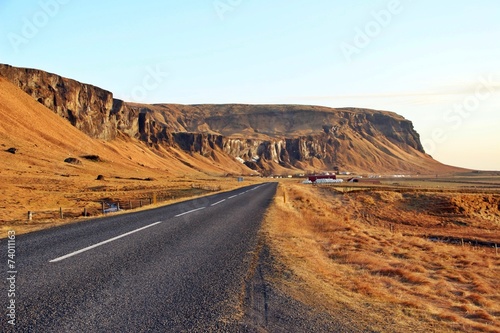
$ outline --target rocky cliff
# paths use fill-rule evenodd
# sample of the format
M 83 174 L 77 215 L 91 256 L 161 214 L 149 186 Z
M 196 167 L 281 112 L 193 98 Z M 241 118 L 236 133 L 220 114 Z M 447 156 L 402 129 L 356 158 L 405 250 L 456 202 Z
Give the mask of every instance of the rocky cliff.
M 190 151 L 208 155 L 210 150 L 218 148 L 226 153 L 243 161 L 251 168 L 259 170 L 273 170 L 272 165 L 305 170 L 323 170 L 346 169 L 363 171 L 398 170 L 409 172 L 423 172 L 425 168 L 408 162 L 408 156 L 417 156 L 424 159 L 429 158 L 424 152 L 420 139 L 411 122 L 392 112 L 347 108 L 337 109 L 315 106 L 287 105 L 181 105 L 163 104 L 161 105 L 138 105 L 132 106 L 139 114 L 139 129 L 142 139 L 154 143 L 163 142 L 176 145 Z
M 87 84 L 83 84 L 77 81 L 39 70 L 34 69 L 20 68 L 0 64 L 0 75 L 6 78 L 42 104 L 69 121 L 73 125 L 91 137 L 108 140 L 116 137 L 120 131 L 132 133 L 129 130 L 137 120 L 137 115 L 131 114 L 123 102 L 113 99 L 112 93 L 103 89 Z
M 91 137 L 110 140 L 122 134 L 138 139 L 153 147 L 165 146 L 173 147 L 209 158 L 214 158 L 216 152 L 232 156 L 251 168 L 266 173 L 271 173 L 284 168 L 314 171 L 340 169 L 370 172 L 426 172 L 440 164 L 426 155 L 411 122 L 392 112 L 350 108 L 335 109 L 317 106 L 287 105 L 188 105 L 166 104 L 150 105 L 129 103 L 113 98 L 112 93 L 100 88 L 39 70 L 19 68 L 0 64 L 0 75 L 8 79 L 38 101 Z

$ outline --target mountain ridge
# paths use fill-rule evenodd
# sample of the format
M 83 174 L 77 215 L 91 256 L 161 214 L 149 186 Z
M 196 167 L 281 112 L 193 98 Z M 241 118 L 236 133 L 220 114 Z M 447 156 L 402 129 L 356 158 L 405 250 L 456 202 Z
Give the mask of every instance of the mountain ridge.
M 383 173 L 420 173 L 451 172 L 459 169 L 439 163 L 426 154 L 411 121 L 393 112 L 355 108 L 330 108 L 321 106 L 268 104 L 196 104 L 190 105 L 159 103 L 155 104 L 130 103 L 114 98 L 112 92 L 54 74 L 35 69 L 20 68 L 0 64 L 0 74 L 45 106 L 91 137 L 104 140 L 112 140 L 123 135 L 143 141 L 153 149 L 157 149 L 161 146 L 172 147 L 213 160 L 217 152 L 221 152 L 245 164 L 249 168 L 265 174 L 305 171 L 347 170 L 356 172 Z

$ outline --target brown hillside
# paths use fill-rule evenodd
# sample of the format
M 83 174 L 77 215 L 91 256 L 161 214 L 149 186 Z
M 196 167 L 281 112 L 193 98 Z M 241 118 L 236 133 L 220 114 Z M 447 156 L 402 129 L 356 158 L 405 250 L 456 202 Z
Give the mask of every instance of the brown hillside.
M 228 173 L 238 169 L 246 173 L 249 167 L 263 174 L 283 174 L 340 170 L 364 173 L 391 174 L 430 174 L 456 172 L 460 169 L 441 164 L 425 154 L 418 134 L 410 121 L 392 112 L 351 108 L 336 109 L 318 106 L 296 105 L 244 105 L 240 104 L 200 105 L 159 104 L 153 105 L 127 103 L 113 98 L 113 93 L 100 88 L 39 70 L 14 67 L 0 64 L 0 74 L 20 88 L 37 101 L 68 121 L 75 127 L 91 137 L 106 140 L 128 137 L 142 141 L 159 151 L 175 149 L 179 154 L 188 155 L 204 163 L 209 172 L 224 170 Z M 244 162 L 246 166 L 234 164 L 236 160 Z
M 209 175 L 220 175 L 230 172 L 241 174 L 250 172 L 244 165 L 215 150 L 210 157 L 204 157 L 198 154 L 192 155 L 181 150 L 165 147 L 152 150 L 145 143 L 124 135 L 110 141 L 105 141 L 91 138 L 39 103 L 8 81 L 0 77 L 0 158 L 0 221 L 11 221 L 24 219 L 27 210 L 37 211 L 62 208 L 85 207 L 94 208 L 99 205 L 99 200 L 112 196 L 142 196 L 147 192 L 184 188 L 202 180 L 215 183 Z M 79 159 L 80 164 L 71 164 L 63 162 L 68 158 Z M 99 161 L 92 161 L 81 156 L 96 155 Z M 104 175 L 105 181 L 96 181 L 97 175 Z M 16 148 L 15 153 L 7 152 L 11 148 Z M 152 179 L 152 181 L 140 181 L 140 179 Z

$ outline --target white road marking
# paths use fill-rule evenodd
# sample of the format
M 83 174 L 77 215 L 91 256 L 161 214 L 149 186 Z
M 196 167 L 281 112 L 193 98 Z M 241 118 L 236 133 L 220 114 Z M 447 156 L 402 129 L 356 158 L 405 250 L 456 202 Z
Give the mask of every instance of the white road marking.
M 124 234 L 120 235 L 99 243 L 90 246 L 79 250 L 68 254 L 49 261 L 50 263 L 61 261 L 68 258 L 84 252 L 95 248 L 110 242 L 114 241 L 132 234 L 145 229 L 149 228 L 158 224 L 162 223 L 162 221 L 158 221 L 149 225 L 133 230 Z
M 237 197 L 237 195 L 234 195 L 229 197 L 227 198 L 230 199 Z
M 211 204 L 211 206 L 215 206 L 227 200 L 225 199 L 221 200 L 221 201 Z
M 205 207 L 199 207 L 201 208 L 194 209 L 177 215 L 175 215 L 175 217 L 179 217 L 187 214 L 201 210 L 207 208 Z

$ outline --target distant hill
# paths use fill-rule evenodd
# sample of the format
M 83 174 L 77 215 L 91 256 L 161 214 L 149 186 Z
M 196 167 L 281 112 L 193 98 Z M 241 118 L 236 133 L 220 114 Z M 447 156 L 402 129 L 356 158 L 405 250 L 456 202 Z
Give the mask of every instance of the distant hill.
M 335 109 L 317 106 L 289 105 L 251 105 L 229 104 L 220 105 L 136 104 L 114 99 L 112 93 L 100 88 L 39 70 L 0 65 L 0 74 L 44 106 L 50 109 L 74 127 L 94 139 L 111 141 L 126 137 L 142 142 L 155 152 L 168 150 L 177 152 L 168 157 L 179 163 L 179 156 L 188 156 L 201 162 L 193 164 L 184 160 L 179 164 L 190 166 L 197 171 L 225 170 L 229 172 L 250 173 L 252 169 L 264 174 L 283 174 L 337 170 L 367 173 L 390 173 L 421 174 L 455 172 L 461 169 L 441 164 L 425 153 L 418 134 L 410 121 L 392 112 L 350 108 Z M 36 136 L 51 136 L 48 127 L 45 133 L 42 129 Z

